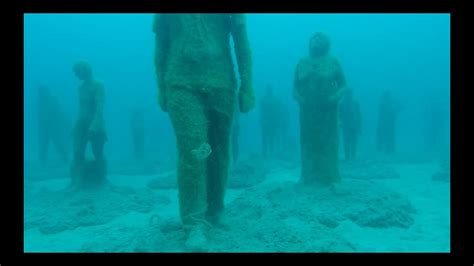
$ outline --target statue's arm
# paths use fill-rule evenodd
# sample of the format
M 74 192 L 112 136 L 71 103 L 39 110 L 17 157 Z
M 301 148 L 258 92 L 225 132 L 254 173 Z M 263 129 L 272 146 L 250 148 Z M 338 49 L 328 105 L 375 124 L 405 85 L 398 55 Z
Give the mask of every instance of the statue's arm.
M 235 52 L 241 83 L 241 89 L 248 90 L 252 90 L 252 63 L 251 50 L 247 34 L 246 23 L 246 18 L 244 14 L 231 14 L 230 21 L 231 33 L 234 43 L 235 48 Z
M 240 86 L 238 94 L 239 98 L 239 107 L 241 112 L 246 113 L 255 107 L 255 97 L 252 84 L 252 61 L 250 45 L 248 39 L 246 27 L 246 19 L 244 14 L 233 14 L 229 16 L 230 26 L 230 32 L 234 42 L 236 59 L 238 66 L 238 70 L 240 78 Z
M 329 99 L 330 102 L 333 103 L 338 102 L 343 96 L 345 92 L 346 88 L 346 79 L 343 71 L 341 66 L 338 61 L 334 62 L 337 64 L 337 69 L 336 80 L 337 88 L 335 92 Z
M 105 101 L 105 91 L 103 86 L 101 83 L 97 83 L 96 85 L 94 98 L 95 100 L 95 111 L 94 118 L 91 125 L 91 129 L 92 131 L 96 131 L 100 128 L 101 128 L 103 121 L 103 112 Z

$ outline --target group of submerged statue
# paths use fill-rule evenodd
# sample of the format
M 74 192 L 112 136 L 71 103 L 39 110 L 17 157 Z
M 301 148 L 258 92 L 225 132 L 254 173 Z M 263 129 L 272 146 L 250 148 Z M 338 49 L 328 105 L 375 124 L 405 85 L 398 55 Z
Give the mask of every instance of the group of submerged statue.
M 162 111 L 168 113 L 176 136 L 178 157 L 177 171 L 180 214 L 183 226 L 187 236 L 186 245 L 192 249 L 198 249 L 207 242 L 204 232 L 205 224 L 223 225 L 224 197 L 231 159 L 236 160 L 238 156 L 238 112 L 246 113 L 253 109 L 256 104 L 252 83 L 252 62 L 251 51 L 247 35 L 245 15 L 239 14 L 161 14 L 155 16 L 153 27 L 155 35 L 155 63 L 158 88 L 158 103 Z M 352 160 L 356 157 L 357 143 L 361 128 L 361 118 L 359 105 L 347 85 L 340 63 L 330 52 L 330 41 L 324 33 L 315 33 L 309 41 L 309 54 L 299 61 L 295 69 L 293 95 L 299 107 L 301 162 L 301 181 L 306 184 L 329 184 L 340 180 L 338 163 L 339 127 L 341 127 L 346 160 Z M 103 85 L 95 79 L 90 65 L 82 60 L 74 65 L 73 70 L 76 76 L 82 82 L 78 89 L 79 97 L 79 114 L 72 133 L 74 150 L 71 166 L 72 185 L 76 187 L 93 186 L 106 182 L 106 163 L 103 151 L 107 136 L 103 113 L 105 93 Z M 267 156 L 280 151 L 278 145 L 285 136 L 289 117 L 284 105 L 273 93 L 273 88 L 269 85 L 261 101 L 262 153 Z M 53 142 L 65 161 L 67 157 L 64 141 L 60 138 L 55 124 L 46 121 L 59 121 L 57 105 L 45 87 L 40 87 L 40 158 L 44 163 L 49 140 Z M 381 98 L 377 131 L 377 148 L 384 152 L 393 153 L 395 141 L 395 125 L 398 109 L 387 90 Z M 136 158 L 142 158 L 144 153 L 143 132 L 144 128 L 143 111 L 137 109 L 132 113 L 131 124 Z M 94 160 L 86 160 L 85 155 L 86 145 L 90 142 Z M 235 76 L 231 52 L 235 53 L 240 80 Z M 230 46 L 229 37 L 233 40 L 234 46 Z

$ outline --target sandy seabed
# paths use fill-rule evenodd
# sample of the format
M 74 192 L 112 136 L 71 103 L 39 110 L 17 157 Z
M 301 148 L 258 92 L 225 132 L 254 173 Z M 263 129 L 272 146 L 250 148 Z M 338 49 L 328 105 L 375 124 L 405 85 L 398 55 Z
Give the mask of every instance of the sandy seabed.
M 415 164 L 385 164 L 377 167 L 341 165 L 342 181 L 334 186 L 323 188 L 302 186 L 298 182 L 299 168 L 274 168 L 265 172 L 265 178 L 257 177 L 258 183 L 245 181 L 245 185 L 237 185 L 232 181 L 226 196 L 226 227 L 208 229 L 208 252 L 450 252 L 450 188 L 449 181 L 432 180 L 439 168 L 436 163 Z M 69 177 L 44 179 L 25 176 L 25 213 L 24 252 L 186 252 L 184 245 L 184 235 L 179 220 L 177 191 L 172 181 L 160 182 L 157 186 L 157 175 L 122 175 L 114 173 L 108 175 L 110 185 L 99 191 L 80 192 L 68 190 Z M 174 178 L 173 173 L 158 175 L 162 178 Z

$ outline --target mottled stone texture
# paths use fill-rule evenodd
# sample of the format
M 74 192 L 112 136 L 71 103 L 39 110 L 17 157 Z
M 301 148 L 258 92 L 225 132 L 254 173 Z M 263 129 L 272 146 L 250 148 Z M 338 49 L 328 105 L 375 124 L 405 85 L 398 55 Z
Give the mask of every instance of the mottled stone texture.
M 105 98 L 105 92 L 102 83 L 94 79 L 90 65 L 87 62 L 81 61 L 74 65 L 73 69 L 76 75 L 82 82 L 78 89 L 79 99 L 79 115 L 76 121 L 73 131 L 74 156 L 71 167 L 72 186 L 81 188 L 105 184 L 106 179 L 106 164 L 103 152 L 105 142 L 107 141 L 107 137 L 105 129 L 105 122 L 103 116 L 103 110 Z M 92 161 L 86 161 L 85 155 L 86 145 L 90 142 L 94 158 Z
M 344 88 L 346 84 L 344 75 L 338 60 L 329 54 L 329 40 L 323 33 L 317 33 L 312 38 L 310 42 L 310 56 L 301 59 L 297 65 L 295 74 L 293 95 L 298 102 L 300 107 L 300 137 L 302 166 L 301 173 L 301 178 L 304 183 L 314 183 L 329 184 L 337 181 L 340 179 L 338 167 L 338 147 L 339 143 L 338 134 L 338 103 L 343 94 Z
M 206 216 L 216 215 L 223 210 L 224 194 L 228 175 L 230 159 L 230 139 L 236 99 L 241 112 L 247 112 L 254 107 L 255 101 L 252 87 L 251 54 L 246 32 L 246 23 L 244 15 L 237 14 L 160 14 L 155 16 L 153 29 L 156 35 L 155 62 L 158 85 L 158 101 L 162 110 L 169 113 L 177 140 L 178 158 L 177 170 L 181 219 L 186 230 L 205 223 Z M 230 37 L 233 41 L 240 79 L 240 87 L 237 92 L 237 82 L 231 56 Z M 197 157 L 195 151 L 204 144 L 209 144 L 211 149 L 210 154 L 205 158 Z

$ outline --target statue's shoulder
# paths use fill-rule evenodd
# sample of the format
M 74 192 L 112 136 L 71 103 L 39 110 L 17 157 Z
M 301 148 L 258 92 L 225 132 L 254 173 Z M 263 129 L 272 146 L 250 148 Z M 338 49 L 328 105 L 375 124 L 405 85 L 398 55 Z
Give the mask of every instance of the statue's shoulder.
M 94 80 L 93 83 L 94 88 L 96 88 L 98 90 L 103 90 L 104 88 L 103 82 L 100 80 Z
M 335 65 L 339 67 L 340 65 L 339 60 L 334 56 L 330 54 L 328 55 L 327 56 L 327 60 L 326 58 L 327 62 L 328 62 Z
M 158 14 L 154 14 L 153 19 L 152 30 L 155 34 L 157 33 L 164 28 L 167 28 L 166 24 L 167 25 L 168 25 L 170 18 L 173 14 L 165 14 L 162 13 Z
M 310 63 L 311 60 L 309 56 L 303 56 L 305 57 L 301 57 L 299 61 L 299 64 L 303 64 Z
M 160 16 L 160 14 L 154 14 L 153 19 L 152 27 L 152 31 L 155 33 L 157 33 L 159 20 Z

